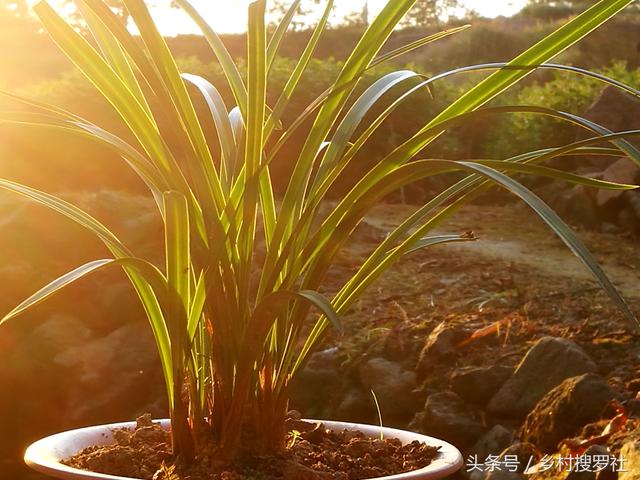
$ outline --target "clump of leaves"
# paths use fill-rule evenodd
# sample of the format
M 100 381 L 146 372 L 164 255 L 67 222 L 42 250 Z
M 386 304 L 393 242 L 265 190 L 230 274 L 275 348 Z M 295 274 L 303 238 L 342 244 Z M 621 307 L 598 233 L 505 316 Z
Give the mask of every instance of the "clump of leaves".
M 247 75 L 244 79 L 218 36 L 187 0 L 175 0 L 200 27 L 221 67 L 236 104 L 230 110 L 215 86 L 202 77 L 181 73 L 143 0 L 122 1 L 141 35 L 136 39 L 103 0 L 75 0 L 92 34 L 93 44 L 78 33 L 44 1 L 34 7 L 48 33 L 115 109 L 131 136 L 124 139 L 64 109 L 1 93 L 30 107 L 27 112 L 2 112 L 1 121 L 88 138 L 111 149 L 146 183 L 164 222 L 165 265 L 157 265 L 136 255 L 102 224 L 82 210 L 57 197 L 2 178 L 0 187 L 27 197 L 61 213 L 93 232 L 108 248 L 114 257 L 90 262 L 51 282 L 4 317 L 5 322 L 83 276 L 109 266 L 122 266 L 139 296 L 156 339 L 169 400 L 174 452 L 188 462 L 197 456 L 203 437 L 215 442 L 224 456 L 233 460 L 243 451 L 264 452 L 285 448 L 285 419 L 291 378 L 299 371 L 330 325 L 340 328 L 340 317 L 367 287 L 396 260 L 416 250 L 438 244 L 475 240 L 469 234 L 428 236 L 428 232 L 493 184 L 505 188 L 527 203 L 580 258 L 631 320 L 633 314 L 585 247 L 561 219 L 534 194 L 510 177 L 514 174 L 532 174 L 600 188 L 627 189 L 635 187 L 586 178 L 538 165 L 549 158 L 574 154 L 627 155 L 640 164 L 640 155 L 624 138 L 640 132 L 613 133 L 580 117 L 550 109 L 506 106 L 479 108 L 537 68 L 560 68 L 596 77 L 640 96 L 636 90 L 580 69 L 543 64 L 625 7 L 630 0 L 603 0 L 508 63 L 471 66 L 427 78 L 408 70 L 388 72 L 353 99 L 366 70 L 412 50 L 466 29 L 462 27 L 438 33 L 381 55 L 383 45 L 415 0 L 390 0 L 365 32 L 328 90 L 315 99 L 295 121 L 283 128 L 280 122 L 325 28 L 334 1 L 328 0 L 324 13 L 274 104 L 268 104 L 266 90 L 276 54 L 301 0 L 295 1 L 269 39 L 265 26 L 265 0 L 257 0 L 249 5 Z M 435 139 L 456 125 L 514 111 L 551 116 L 580 125 L 592 133 L 593 138 L 556 148 L 533 151 L 506 160 L 474 159 L 455 161 L 418 157 Z M 382 123 L 402 102 L 442 78 L 482 70 L 493 71 L 370 169 L 328 214 L 320 210 L 327 193 Z M 330 300 L 318 293 L 337 254 L 370 209 L 387 194 L 421 179 L 452 172 L 468 174 L 464 179 L 441 192 L 405 220 L 385 238 Z M 282 199 L 276 203 L 270 167 L 286 142 L 299 135 L 306 135 Z M 366 116 L 381 98 L 391 95 L 393 100 L 372 119 Z M 210 112 L 198 118 L 194 99 L 205 100 Z M 217 143 L 211 144 L 203 132 L 209 124 L 215 128 Z M 307 329 L 310 309 L 315 307 L 322 315 Z M 608 147 L 593 146 L 608 140 Z

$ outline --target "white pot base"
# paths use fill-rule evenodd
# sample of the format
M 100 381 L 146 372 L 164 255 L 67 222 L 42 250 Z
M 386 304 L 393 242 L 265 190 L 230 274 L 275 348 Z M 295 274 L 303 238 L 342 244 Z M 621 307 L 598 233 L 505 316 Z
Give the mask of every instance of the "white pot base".
M 135 428 L 135 421 L 82 428 L 59 433 L 42 439 L 29 446 L 23 458 L 29 467 L 47 475 L 65 480 L 139 480 L 130 478 L 103 474 L 73 468 L 60 463 L 63 459 L 71 457 L 90 445 L 106 445 L 114 443 L 112 431 L 117 428 Z M 397 438 L 405 444 L 416 440 L 440 448 L 440 453 L 431 464 L 421 469 L 406 473 L 376 478 L 371 480 L 433 480 L 443 478 L 457 471 L 462 467 L 463 461 L 461 454 L 453 445 L 435 438 L 411 432 L 384 427 L 381 433 L 388 438 Z M 378 437 L 381 432 L 380 427 L 360 424 L 329 421 L 322 421 L 326 427 L 335 430 L 358 430 L 370 437 Z M 169 420 L 158 421 L 163 427 L 168 428 Z M 313 423 L 318 420 L 308 420 Z

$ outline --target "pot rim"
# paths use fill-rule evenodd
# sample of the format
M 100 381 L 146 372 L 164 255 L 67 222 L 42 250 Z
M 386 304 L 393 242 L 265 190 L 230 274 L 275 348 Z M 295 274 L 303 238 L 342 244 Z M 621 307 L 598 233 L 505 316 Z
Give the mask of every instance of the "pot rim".
M 73 468 L 61 463 L 60 460 L 67 458 L 92 445 L 105 445 L 113 443 L 112 431 L 117 428 L 135 428 L 136 421 L 92 426 L 66 431 L 42 438 L 29 446 L 24 454 L 24 461 L 29 467 L 41 473 L 66 480 L 140 480 L 135 478 L 110 475 Z M 356 423 L 308 419 L 303 420 L 311 422 L 321 422 L 328 428 L 335 430 L 358 430 L 370 437 L 379 436 L 381 432 L 385 437 L 398 438 L 405 444 L 417 440 L 440 448 L 440 453 L 428 466 L 409 472 L 381 477 L 376 477 L 368 480 L 433 480 L 444 477 L 459 470 L 463 464 L 463 458 L 457 448 L 445 441 L 432 437 L 404 430 Z M 153 420 L 164 428 L 168 428 L 170 424 L 169 419 Z

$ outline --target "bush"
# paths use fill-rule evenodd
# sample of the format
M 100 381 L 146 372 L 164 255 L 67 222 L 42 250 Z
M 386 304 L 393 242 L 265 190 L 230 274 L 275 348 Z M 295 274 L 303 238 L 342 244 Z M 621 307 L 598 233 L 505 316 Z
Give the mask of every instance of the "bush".
M 566 122 L 543 116 L 527 114 L 515 114 L 502 118 L 485 140 L 481 150 L 485 156 L 492 158 L 504 158 L 543 146 L 556 146 L 574 141 L 576 137 L 576 127 Z M 591 78 L 582 78 L 576 82 L 576 74 L 565 72 L 555 72 L 548 82 L 536 82 L 501 98 L 500 104 L 511 104 L 543 106 L 560 111 L 582 115 L 595 100 L 604 87 L 603 83 Z M 636 88 L 640 87 L 640 69 L 629 70 L 624 62 L 615 62 L 610 66 L 599 71 L 601 73 Z
M 14 128 L 14 134 L 1 145 L 6 160 L 0 173 L 22 181 L 28 180 L 42 188 L 55 184 L 60 189 L 91 189 L 91 179 L 102 177 L 110 188 L 141 192 L 145 187 L 133 176 L 111 178 L 108 174 L 115 160 L 110 152 L 71 138 L 67 140 L 57 136 L 56 143 L 65 154 L 52 153 L 49 143 L 33 144 L 27 141 L 30 131 Z M 505 158 L 541 145 L 557 145 L 570 142 L 575 138 L 575 129 L 566 123 L 539 116 L 514 114 L 493 118 L 487 122 L 476 122 L 454 130 L 431 145 L 423 156 L 433 158 Z M 425 91 L 416 93 L 383 124 L 351 168 L 351 175 L 347 175 L 334 194 L 341 194 L 351 184 L 345 179 L 356 179 L 400 140 L 407 138 L 454 100 L 472 84 L 480 80 L 485 74 L 474 73 L 435 82 L 432 89 L 433 98 Z M 526 84 L 520 85 L 500 97 L 500 104 L 542 105 L 558 110 L 580 114 L 593 102 L 603 87 L 602 83 L 589 78 L 576 79 L 573 73 L 542 71 Z M 126 135 L 110 105 L 95 93 L 94 87 L 76 71 L 64 74 L 61 78 L 25 87 L 19 91 L 21 95 L 58 105 L 84 116 L 93 122 L 108 126 L 119 135 Z M 293 98 L 283 118 L 284 124 L 290 124 L 308 104 L 331 84 L 342 66 L 342 61 L 313 59 L 300 82 L 301 87 Z M 203 76 L 219 87 L 228 107 L 234 103 L 220 67 L 217 63 L 206 63 L 194 56 L 178 59 L 180 70 Z M 270 104 L 275 103 L 275 94 L 281 90 L 295 66 L 295 59 L 280 57 L 274 64 L 268 95 Z M 305 136 L 302 128 L 300 134 L 286 145 L 284 159 L 274 165 L 276 174 L 286 180 L 292 159 L 298 154 Z M 600 72 L 636 87 L 640 86 L 640 70 L 631 70 L 620 60 Z M 356 93 L 360 93 L 368 84 L 396 67 L 380 66 L 367 72 Z M 37 179 L 30 165 L 32 158 L 45 158 L 46 167 L 39 170 Z M 399 94 L 393 91 L 371 112 L 372 118 Z M 410 64 L 401 67 L 428 75 L 424 64 Z M 202 100 L 197 104 L 200 115 L 209 115 L 207 107 Z M 67 174 L 71 166 L 80 173 L 74 177 L 83 179 L 81 184 Z M 240 64 L 241 74 L 245 74 L 245 66 Z M 487 32 L 479 29 L 480 38 Z M 486 57 L 487 61 L 498 59 Z

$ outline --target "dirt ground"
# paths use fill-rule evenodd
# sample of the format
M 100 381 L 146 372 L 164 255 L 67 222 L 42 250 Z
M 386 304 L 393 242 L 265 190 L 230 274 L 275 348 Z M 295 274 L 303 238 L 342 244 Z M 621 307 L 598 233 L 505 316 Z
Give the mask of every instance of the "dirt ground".
M 534 343 L 545 335 L 573 340 L 584 349 L 597 365 L 598 371 L 615 390 L 631 401 L 628 408 L 629 419 L 625 427 L 607 443 L 615 455 L 627 438 L 637 434 L 639 425 L 635 403 L 640 367 L 639 327 L 625 318 L 583 265 L 533 212 L 522 206 L 495 207 L 473 206 L 466 208 L 435 233 L 461 233 L 472 229 L 479 241 L 441 245 L 409 255 L 381 277 L 349 312 L 344 321 L 346 333 L 343 337 L 333 336 L 326 341 L 343 351 L 345 369 L 392 347 L 399 352 L 398 358 L 410 368 L 414 365 L 426 337 L 441 322 L 458 326 L 471 333 L 499 324 L 489 334 L 462 346 L 449 363 L 434 365 L 420 388 L 427 393 L 447 390 L 452 372 L 462 367 L 500 365 L 516 366 Z M 577 233 L 601 264 L 609 277 L 619 289 L 636 315 L 640 315 L 640 259 L 637 239 L 623 233 L 602 233 L 578 229 Z M 371 246 L 411 211 L 411 206 L 385 205 L 377 208 L 360 228 L 359 240 L 343 254 L 342 262 L 347 270 L 354 269 Z M 585 428 L 596 436 L 608 422 Z M 506 423 L 500 422 L 517 432 L 521 421 Z M 490 426 L 497 419 L 487 418 L 485 423 Z
M 617 377 L 624 382 L 640 376 L 640 347 L 637 343 L 639 329 L 630 324 L 596 282 L 586 268 L 533 212 L 525 207 L 470 206 L 465 208 L 434 233 L 460 233 L 471 230 L 479 237 L 477 241 L 434 246 L 407 256 L 381 278 L 352 309 L 345 322 L 347 342 L 371 343 L 371 339 L 392 329 L 406 332 L 418 339 L 443 320 L 461 325 L 473 331 L 503 320 L 503 326 L 493 340 L 468 344 L 460 361 L 466 364 L 483 364 L 503 359 L 517 361 L 537 338 L 546 335 L 576 339 L 610 378 Z M 578 235 L 595 256 L 636 314 L 640 315 L 640 250 L 637 240 L 628 235 L 578 230 Z M 372 240 L 388 231 L 413 210 L 410 206 L 384 205 L 377 208 L 366 220 L 367 232 L 360 236 L 363 241 L 349 247 L 343 258 L 346 263 L 365 254 L 372 245 L 366 241 L 367 235 Z M 366 330 L 364 339 L 356 333 Z

